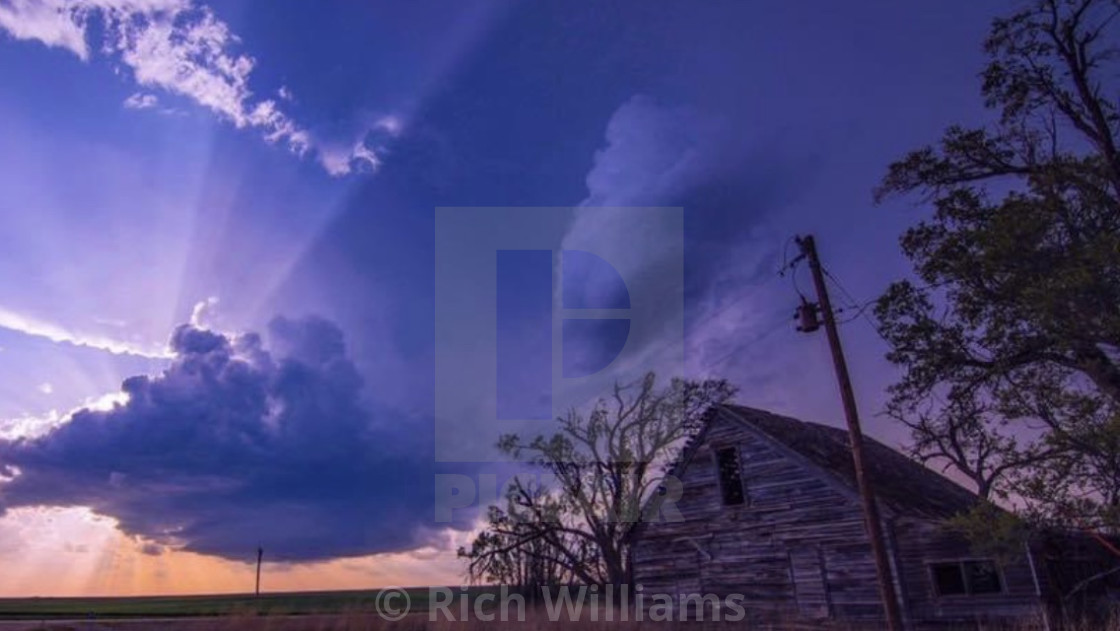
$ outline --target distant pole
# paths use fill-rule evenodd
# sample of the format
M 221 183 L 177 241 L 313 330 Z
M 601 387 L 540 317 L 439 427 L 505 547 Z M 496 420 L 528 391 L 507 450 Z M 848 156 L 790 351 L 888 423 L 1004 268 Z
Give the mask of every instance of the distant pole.
M 260 592 L 260 587 L 261 565 L 262 560 L 263 556 L 263 548 L 259 546 L 257 552 L 256 581 L 255 595 L 259 598 Z
M 870 541 L 877 570 L 880 594 L 884 605 L 887 626 L 890 631 L 901 631 L 901 618 L 877 506 L 869 478 L 866 473 L 862 450 L 863 440 L 857 408 L 828 293 L 813 237 L 810 235 L 796 239 L 808 261 L 812 275 L 839 385 L 849 432 L 854 469 L 859 492 L 862 500 L 866 528 Z

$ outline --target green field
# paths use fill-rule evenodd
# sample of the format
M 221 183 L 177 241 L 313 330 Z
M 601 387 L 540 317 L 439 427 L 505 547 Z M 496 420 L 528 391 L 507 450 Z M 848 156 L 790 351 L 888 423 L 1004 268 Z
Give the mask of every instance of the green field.
M 0 598 L 0 619 L 74 619 L 91 617 L 104 618 L 131 618 L 197 616 L 319 614 L 338 613 L 376 613 L 375 600 L 378 590 L 362 591 L 298 592 L 263 594 L 259 597 L 247 594 L 221 595 L 134 597 L 14 598 Z M 429 588 L 408 588 L 412 612 L 427 612 Z M 468 594 L 472 596 L 486 592 L 492 588 L 470 588 Z

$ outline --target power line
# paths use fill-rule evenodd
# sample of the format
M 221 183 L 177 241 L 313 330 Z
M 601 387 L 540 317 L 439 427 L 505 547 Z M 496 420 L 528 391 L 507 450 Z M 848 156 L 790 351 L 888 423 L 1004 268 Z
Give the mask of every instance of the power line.
M 798 284 L 797 279 L 797 274 L 798 264 L 806 257 L 803 253 L 789 260 L 788 253 L 789 245 L 794 242 L 795 238 L 791 236 L 785 243 L 783 250 L 782 264 L 778 271 L 778 277 L 784 277 L 789 271 L 792 286 L 794 290 L 801 298 L 803 303 L 808 301 L 808 300 Z
M 879 323 L 874 320 L 866 311 L 869 306 L 879 299 L 874 299 L 859 303 L 854 297 L 831 271 L 822 265 L 821 268 L 825 276 L 837 287 L 850 303 L 847 307 L 836 310 L 840 312 L 855 308 L 856 314 L 842 321 L 837 324 L 846 324 L 860 317 L 864 318 L 874 331 L 881 339 L 889 344 L 889 340 L 882 332 Z
M 833 275 L 829 269 L 821 265 L 821 268 L 824 273 L 836 286 L 845 296 L 853 304 L 858 302 L 837 278 Z
M 866 312 L 867 308 L 877 301 L 877 298 L 860 303 L 829 270 L 822 265 L 822 271 L 840 291 L 846 299 L 849 304 L 833 310 L 834 316 L 853 310 L 857 313 L 836 323 L 841 325 L 849 323 L 860 317 L 864 318 L 880 337 L 886 341 L 878 325 Z M 810 302 L 797 284 L 796 279 L 796 273 L 800 262 L 805 258 L 803 254 L 792 259 L 788 259 L 788 245 L 795 238 L 791 237 L 786 243 L 783 253 L 783 264 L 779 272 L 779 276 L 784 276 L 788 270 L 793 281 L 794 289 L 801 299 L 803 304 Z
M 856 313 L 842 320 L 837 321 L 838 324 L 847 324 L 857 319 L 865 314 L 867 308 L 878 301 L 876 300 L 870 300 L 859 305 L 854 305 L 834 310 L 834 313 L 839 314 L 846 313 L 854 309 Z
M 834 315 L 855 311 L 852 315 L 842 320 L 837 320 L 837 324 L 846 324 L 862 317 L 879 337 L 889 343 L 887 337 L 883 334 L 879 324 L 866 310 L 877 302 L 878 298 L 860 302 L 832 272 L 822 265 L 821 269 L 824 274 L 846 299 L 847 304 L 834 310 Z M 772 327 L 755 336 L 749 341 L 742 344 L 735 345 L 726 352 L 706 362 L 709 367 L 718 368 L 733 356 L 742 352 L 748 347 L 762 342 L 784 327 L 790 327 L 790 321 L 782 316 Z M 795 241 L 791 236 L 783 246 L 782 263 L 777 276 L 784 277 L 789 274 L 795 291 L 803 300 L 807 300 L 797 283 L 796 275 L 801 262 L 805 259 L 804 255 L 789 258 L 789 245 Z M 715 310 L 706 314 L 704 318 L 691 326 L 692 330 L 697 330 L 753 296 L 749 294 L 743 294 Z M 922 286 L 922 290 L 934 288 L 939 285 Z

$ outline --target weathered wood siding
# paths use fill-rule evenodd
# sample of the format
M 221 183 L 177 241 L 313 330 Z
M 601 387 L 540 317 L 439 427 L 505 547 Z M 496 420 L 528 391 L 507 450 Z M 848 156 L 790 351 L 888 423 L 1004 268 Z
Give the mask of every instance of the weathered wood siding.
M 713 421 L 680 477 L 684 492 L 676 504 L 684 521 L 645 524 L 634 549 L 634 580 L 648 593 L 711 593 L 725 599 L 729 594 L 743 594 L 747 610 L 809 618 L 833 617 L 850 619 L 882 616 L 874 563 L 864 529 L 861 508 L 855 497 L 827 479 L 824 473 L 734 420 L 723 417 Z M 748 503 L 738 506 L 723 506 L 715 458 L 716 450 L 730 446 L 738 446 Z
M 646 593 L 713 594 L 724 600 L 731 594 L 745 595 L 744 606 L 751 614 L 803 620 L 880 621 L 883 616 L 873 556 L 864 529 L 862 507 L 855 492 L 793 450 L 728 417 L 721 416 L 712 421 L 679 476 L 683 492 L 676 506 L 684 520 L 643 524 L 633 551 L 634 580 Z M 896 584 L 908 627 L 917 630 L 1004 617 L 1020 618 L 1041 613 L 1041 602 L 1030 565 L 1025 558 L 999 566 L 1004 591 L 999 594 L 938 596 L 928 567 L 931 562 L 975 559 L 967 541 L 943 528 L 937 520 L 883 516 Z M 747 502 L 739 506 L 723 506 L 716 456 L 719 448 L 738 447 Z
M 910 519 L 902 519 L 892 525 L 891 532 L 900 570 L 909 618 L 919 623 L 981 621 L 1000 617 L 1011 618 L 1042 614 L 1041 601 L 1030 564 L 1024 555 L 1021 559 L 998 564 L 1003 589 L 1002 593 L 969 595 L 938 596 L 930 570 L 930 563 L 975 559 L 979 558 L 964 538 L 947 530 L 939 522 Z

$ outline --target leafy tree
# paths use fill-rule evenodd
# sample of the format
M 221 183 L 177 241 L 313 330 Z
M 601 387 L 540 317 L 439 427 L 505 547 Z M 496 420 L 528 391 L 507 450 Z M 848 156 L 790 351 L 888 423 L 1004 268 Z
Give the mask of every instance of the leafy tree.
M 519 585 L 531 587 L 549 582 L 577 581 L 594 584 L 626 584 L 630 577 L 628 535 L 632 526 L 642 519 L 641 512 L 646 500 L 664 481 L 666 466 L 677 457 L 681 443 L 700 428 L 709 409 L 728 400 L 735 391 L 725 380 L 694 381 L 674 379 L 665 387 L 657 388 L 655 375 L 651 372 L 635 383 L 615 386 L 611 395 L 596 402 L 587 414 L 574 409 L 558 420 L 560 430 L 550 436 L 539 435 L 528 441 L 516 435 L 502 436 L 497 447 L 504 453 L 545 473 L 546 482 L 537 482 L 535 477 L 518 477 L 508 486 L 505 506 L 490 508 L 487 526 L 469 548 L 459 549 L 474 577 L 500 581 L 528 579 Z M 544 570 L 524 574 L 527 566 Z
M 937 146 L 923 148 L 892 164 L 875 197 L 914 193 L 933 207 L 932 217 L 908 230 L 900 241 L 921 282 L 894 282 L 879 300 L 875 309 L 891 349 L 887 357 L 904 370 L 902 379 L 892 387 L 888 412 L 912 427 L 915 457 L 943 462 L 972 481 L 982 496 L 1026 502 L 1026 514 L 1044 522 L 1115 531 L 1120 524 L 1120 203 L 1120 152 L 1118 142 L 1116 35 L 1118 0 L 1035 0 L 1017 14 L 995 21 L 984 46 L 990 60 L 983 74 L 982 95 L 999 118 L 983 128 L 950 127 Z
M 973 510 L 953 517 L 946 524 L 948 528 L 961 534 L 972 543 L 973 552 L 984 557 L 993 558 L 1005 563 L 1023 559 L 1023 544 L 1028 534 L 1028 525 L 1017 516 L 1000 508 L 989 502 L 978 503 Z

